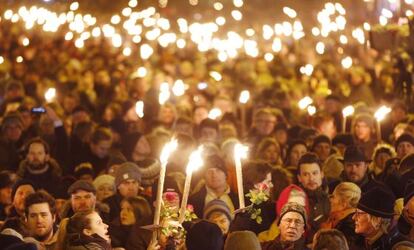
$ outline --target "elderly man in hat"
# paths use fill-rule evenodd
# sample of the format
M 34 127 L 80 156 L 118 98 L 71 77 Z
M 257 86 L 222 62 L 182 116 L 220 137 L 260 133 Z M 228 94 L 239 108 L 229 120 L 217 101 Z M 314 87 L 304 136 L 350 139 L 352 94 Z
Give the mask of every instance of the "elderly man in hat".
M 296 249 L 305 249 L 305 242 L 303 236 L 305 232 L 307 224 L 307 217 L 306 210 L 303 206 L 293 202 L 289 202 L 284 205 L 282 209 L 277 223 L 280 229 L 280 233 L 275 240 L 265 242 L 261 244 L 263 250 L 273 250 Z
M 70 217 L 74 214 L 78 212 L 88 211 L 91 210 L 95 210 L 99 213 L 102 218 L 107 219 L 109 212 L 109 207 L 105 204 L 97 202 L 96 197 L 96 190 L 92 183 L 82 180 L 78 180 L 71 185 L 68 189 L 68 192 L 70 196 L 70 201 L 63 206 L 62 211 L 60 216 L 62 219 Z
M 124 162 L 116 171 L 115 182 L 115 186 L 117 190 L 115 194 L 103 200 L 103 202 L 107 204 L 110 208 L 110 213 L 109 218 L 111 222 L 114 219 L 119 216 L 121 209 L 121 202 L 124 198 L 135 197 L 139 195 L 139 193 L 141 182 L 141 173 L 139 167 L 135 163 L 131 162 Z
M 379 250 L 384 250 L 391 249 L 396 244 L 401 241 L 406 240 L 401 234 L 391 228 L 390 227 L 394 213 L 394 209 L 395 197 L 391 191 L 386 186 L 378 185 L 377 186 L 362 194 L 361 198 L 357 206 L 357 209 L 353 217 L 355 224 L 355 232 L 364 236 L 365 240 L 366 249 Z
M 362 150 L 357 146 L 348 146 L 345 151 L 343 162 L 344 166 L 344 170 L 341 174 L 340 179 L 331 183 L 330 187 L 330 191 L 333 191 L 336 186 L 342 181 L 352 182 L 358 185 L 363 193 L 377 184 L 379 184 L 372 177 L 369 173 L 368 166 L 369 161 L 365 156 Z

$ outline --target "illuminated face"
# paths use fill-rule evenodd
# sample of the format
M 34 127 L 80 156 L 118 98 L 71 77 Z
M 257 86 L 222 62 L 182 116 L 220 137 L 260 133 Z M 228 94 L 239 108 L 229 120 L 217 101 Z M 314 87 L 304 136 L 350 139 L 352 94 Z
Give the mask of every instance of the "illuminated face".
M 134 225 L 136 221 L 136 220 L 133 208 L 129 202 L 127 201 L 123 201 L 121 204 L 120 218 L 122 226 L 123 225 Z
M 401 159 L 405 157 L 406 155 L 414 153 L 414 145 L 408 142 L 400 142 L 396 150 L 397 152 L 397 157 Z
M 1 189 L 0 190 L 0 204 L 5 205 L 7 205 L 11 204 L 12 200 L 11 194 L 12 192 L 12 188 L 10 187 L 5 187 Z
M 275 116 L 270 114 L 263 114 L 259 116 L 258 116 L 256 120 L 255 121 L 255 127 L 259 135 L 265 136 L 270 135 L 273 131 L 276 124 L 277 120 Z
M 331 151 L 331 146 L 330 144 L 325 142 L 321 142 L 316 145 L 315 146 L 313 150 L 318 156 L 321 161 L 325 161 L 329 156 Z
M 45 152 L 45 148 L 43 144 L 39 143 L 32 143 L 29 148 L 28 152 L 27 157 L 28 162 L 33 166 L 40 166 L 44 165 L 49 158 L 49 155 Z
M 219 135 L 217 130 L 213 128 L 207 127 L 205 127 L 201 129 L 200 134 L 200 141 L 203 142 L 211 142 L 215 143 L 218 139 L 218 137 Z
M 220 227 L 221 231 L 222 231 L 223 235 L 228 233 L 229 228 L 230 224 L 230 221 L 226 215 L 220 212 L 214 212 L 209 216 L 208 220 L 213 223 Z
M 129 180 L 125 180 L 118 186 L 118 190 L 122 197 L 126 198 L 130 197 L 134 197 L 138 195 L 139 189 L 139 184 L 136 180 L 132 179 L 127 179 Z
M 111 148 L 112 144 L 112 140 L 102 140 L 97 143 L 91 143 L 91 149 L 94 155 L 98 156 L 97 157 L 102 159 L 108 156 L 110 148 Z
M 136 162 L 139 161 L 146 159 L 150 154 L 151 152 L 151 148 L 149 143 L 145 136 L 141 136 L 137 142 L 135 146 L 134 150 L 131 157 L 132 157 L 132 160 Z
M 299 213 L 295 212 L 287 212 L 283 217 L 280 222 L 280 226 L 279 224 L 280 230 L 281 240 L 285 242 L 294 242 L 300 239 L 304 232 L 304 226 L 305 224 L 303 218 Z
M 298 144 L 294 146 L 293 147 L 291 151 L 289 156 L 290 158 L 290 165 L 293 166 L 297 166 L 299 160 L 302 156 L 303 155 L 307 152 L 307 148 L 302 144 Z
M 361 182 L 363 179 L 367 171 L 367 164 L 364 162 L 346 162 L 344 168 L 345 173 L 348 179 L 353 182 L 357 184 Z
M 98 213 L 94 212 L 87 216 L 90 221 L 89 229 L 84 229 L 84 233 L 89 236 L 96 234 L 103 238 L 104 239 L 108 242 L 110 242 L 110 238 L 108 234 L 108 225 L 104 223 Z
M 367 213 L 361 210 L 357 209 L 357 210 L 353 216 L 353 220 L 355 221 L 355 233 L 365 235 L 363 236 L 370 235 L 376 230 L 372 224 L 371 219 L 372 219 L 370 215 Z
M 305 163 L 307 164 L 302 164 L 299 166 L 300 170 L 300 174 L 297 176 L 299 181 L 303 186 L 304 187 L 309 190 L 315 190 L 319 188 L 322 184 L 323 174 L 321 170 L 319 165 L 316 163 Z
M 391 157 L 391 155 L 387 153 L 383 152 L 378 154 L 377 154 L 374 160 L 375 161 L 375 165 L 379 167 L 379 169 L 383 170 L 385 167 L 385 165 L 386 161 L 390 159 Z
M 45 202 L 46 203 L 40 203 L 31 205 L 28 209 L 27 220 L 27 225 L 31 235 L 35 237 L 38 240 L 42 242 L 48 240 L 53 234 L 53 225 L 55 221 L 55 215 L 52 215 L 51 210 L 50 212 L 49 204 Z
M 360 122 L 356 122 L 354 129 L 355 136 L 358 140 L 362 141 L 366 141 L 370 140 L 371 136 L 371 128 L 365 122 L 359 121 Z
M 101 201 L 111 196 L 115 193 L 114 186 L 107 183 L 105 183 L 101 185 L 97 188 L 97 195 L 96 193 L 97 200 Z
M 404 213 L 405 217 L 412 226 L 414 225 L 414 198 L 411 198 L 405 206 L 404 209 Z
M 174 122 L 175 118 L 175 114 L 173 110 L 169 107 L 163 106 L 160 108 L 159 115 L 160 121 L 165 124 L 172 124 Z
M 338 194 L 334 191 L 332 195 L 330 197 L 331 213 L 338 212 L 342 211 L 344 208 L 343 203 L 340 198 Z
M 272 144 L 271 143 L 263 152 L 263 160 L 265 160 L 272 163 L 278 162 L 280 155 L 279 156 L 279 151 L 276 145 Z
M 204 178 L 205 178 L 206 186 L 214 190 L 219 189 L 221 189 L 227 187 L 226 177 L 225 173 L 221 170 L 217 168 L 210 168 L 206 170 Z
M 91 192 L 86 191 L 82 190 L 78 190 L 77 192 L 72 194 L 71 197 L 71 201 L 72 209 L 76 214 L 76 212 L 92 210 L 95 208 L 96 202 L 96 196 Z
M 30 185 L 20 185 L 16 191 L 13 201 L 13 205 L 18 213 L 21 214 L 23 214 L 25 208 L 25 204 L 24 202 L 27 196 L 35 192 L 34 188 Z

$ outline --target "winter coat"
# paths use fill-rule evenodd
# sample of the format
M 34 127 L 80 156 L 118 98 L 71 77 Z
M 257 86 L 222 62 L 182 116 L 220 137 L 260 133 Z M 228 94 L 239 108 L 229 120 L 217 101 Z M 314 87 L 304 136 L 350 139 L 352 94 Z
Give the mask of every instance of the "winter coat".
M 207 190 L 205 186 L 200 190 L 200 191 L 190 197 L 188 203 L 189 204 L 193 205 L 195 214 L 199 217 L 197 218 L 203 218 L 203 214 L 205 205 L 205 199 L 207 195 Z M 233 204 L 234 208 L 239 208 L 238 195 L 231 191 L 227 194 L 231 200 Z
M 18 168 L 17 175 L 24 179 L 30 180 L 34 184 L 37 189 L 43 189 L 52 194 L 56 188 L 59 184 L 61 173 L 62 175 L 62 170 L 55 159 L 50 158 L 43 170 L 32 170 L 27 160 L 21 161 Z
M 329 216 L 330 212 L 330 203 L 328 195 L 322 188 L 318 188 L 318 189 L 313 191 L 304 189 L 309 201 L 309 209 L 310 209 L 308 217 L 310 228 L 309 234 L 307 234 L 307 237 L 310 237 L 310 241 L 312 241 L 313 235 L 319 230 L 321 223 L 327 220 Z
M 77 234 L 72 234 L 74 235 L 68 235 L 65 250 L 111 250 L 112 248 L 108 242 L 106 240 L 95 234 L 91 236 L 89 236 L 82 234 L 81 235 Z
M 261 243 L 262 249 L 263 250 L 305 250 L 307 249 L 305 246 L 305 241 L 303 237 L 298 240 L 298 241 L 291 243 L 286 243 L 281 241 L 280 236 L 279 236 L 274 240 L 270 241 Z
M 258 205 L 253 205 L 257 209 L 261 209 L 261 213 L 262 221 L 260 224 L 256 222 L 256 220 L 251 219 L 251 214 L 246 211 L 237 213 L 234 220 L 231 222 L 229 232 L 248 230 L 254 232 L 256 235 L 266 230 L 268 230 L 276 218 L 276 212 L 275 205 L 272 201 L 268 201 Z

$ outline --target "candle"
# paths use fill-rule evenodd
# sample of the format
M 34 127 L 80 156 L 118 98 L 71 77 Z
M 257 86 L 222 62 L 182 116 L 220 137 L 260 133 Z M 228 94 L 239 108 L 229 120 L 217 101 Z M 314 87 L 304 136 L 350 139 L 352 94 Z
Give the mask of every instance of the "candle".
M 250 92 L 247 90 L 243 90 L 240 94 L 239 101 L 241 105 L 240 110 L 241 119 L 242 125 L 241 129 L 242 131 L 242 136 L 244 136 L 246 129 L 246 105 L 250 98 Z
M 347 117 L 353 115 L 353 114 L 355 110 L 353 106 L 351 105 L 350 105 L 346 107 L 342 110 L 343 117 L 342 130 L 344 134 L 346 131 L 346 127 Z
M 243 186 L 242 169 L 242 165 L 241 160 L 247 158 L 248 147 L 244 145 L 237 143 L 234 148 L 234 157 L 236 170 L 237 184 L 238 190 L 239 206 L 242 210 L 245 206 L 244 193 Z
M 161 166 L 160 175 L 158 181 L 158 187 L 156 199 L 155 210 L 154 219 L 153 223 L 155 226 L 159 225 L 160 219 L 161 204 L 162 200 L 162 195 L 164 187 L 164 183 L 166 170 L 166 165 L 167 167 L 169 156 L 170 158 L 171 153 L 175 151 L 178 145 L 177 140 L 173 138 L 170 142 L 166 143 L 162 150 L 160 157 Z M 155 230 L 153 234 L 153 239 L 156 239 L 157 234 Z
M 313 103 L 313 101 L 309 96 L 305 96 L 305 97 L 301 99 L 298 103 L 299 108 L 303 110 L 307 108 L 309 105 Z
M 375 112 L 374 116 L 377 121 L 377 138 L 378 142 L 380 142 L 382 138 L 381 129 L 381 124 L 380 124 L 383 119 L 384 119 L 387 114 L 391 112 L 391 108 L 390 108 L 386 106 L 382 106 Z
M 183 194 L 182 197 L 181 206 L 179 214 L 179 222 L 181 223 L 184 221 L 185 217 L 185 213 L 187 205 L 191 182 L 193 172 L 197 170 L 204 164 L 202 159 L 202 155 L 203 147 L 199 145 L 198 149 L 192 152 L 189 158 L 189 161 L 187 165 L 186 172 L 186 177 Z
M 144 102 L 142 101 L 137 101 L 135 105 L 135 111 L 137 115 L 139 118 L 143 118 L 144 116 Z
M 47 89 L 47 90 L 44 95 L 45 99 L 48 103 L 52 102 L 55 99 L 56 95 L 56 89 L 54 88 L 51 88 Z

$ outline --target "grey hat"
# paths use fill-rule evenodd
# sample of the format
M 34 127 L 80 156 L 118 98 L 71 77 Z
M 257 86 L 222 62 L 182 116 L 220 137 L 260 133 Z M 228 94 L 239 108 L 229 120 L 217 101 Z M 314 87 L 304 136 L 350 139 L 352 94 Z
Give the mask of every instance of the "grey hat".
M 77 192 L 79 190 L 81 190 L 94 193 L 95 194 L 96 194 L 96 190 L 92 183 L 83 180 L 79 180 L 74 183 L 68 188 L 68 194 L 70 194 L 70 195 Z
M 135 163 L 131 162 L 126 162 L 122 164 L 121 164 L 119 168 L 116 171 L 115 182 L 115 186 L 117 187 L 124 181 L 129 179 L 133 179 L 140 183 L 141 183 L 141 173 L 139 168 Z

